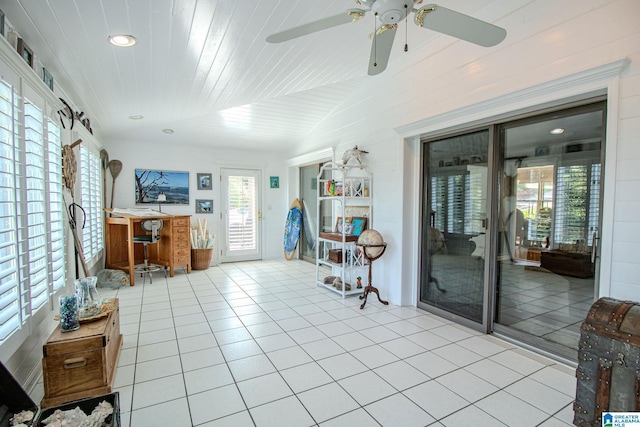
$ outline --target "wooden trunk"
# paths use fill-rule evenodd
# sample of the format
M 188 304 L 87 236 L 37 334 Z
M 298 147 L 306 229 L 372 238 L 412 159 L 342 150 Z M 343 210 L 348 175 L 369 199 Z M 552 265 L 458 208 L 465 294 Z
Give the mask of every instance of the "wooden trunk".
M 62 333 L 58 325 L 43 347 L 43 363 L 44 397 L 41 402 L 41 408 L 56 406 L 71 401 L 89 397 L 93 397 L 111 393 L 118 358 L 122 342 L 122 337 L 120 333 L 118 301 L 116 298 L 114 311 L 104 318 L 93 322 L 83 323 L 77 331 Z
M 592 305 L 586 319 L 581 326 L 581 337 L 579 347 L 579 362 L 576 372 L 577 382 L 576 399 L 574 403 L 574 424 L 578 426 L 602 426 L 602 412 L 633 412 L 640 411 L 640 304 L 629 301 L 621 301 L 609 298 L 601 298 Z

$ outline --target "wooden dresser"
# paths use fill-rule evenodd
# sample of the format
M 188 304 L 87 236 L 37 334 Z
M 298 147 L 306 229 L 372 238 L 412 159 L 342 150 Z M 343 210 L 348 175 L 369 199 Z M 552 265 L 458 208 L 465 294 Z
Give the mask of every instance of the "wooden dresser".
M 161 219 L 164 227 L 159 232 L 161 239 L 155 244 L 148 246 L 148 254 L 150 263 L 164 266 L 169 269 L 170 277 L 174 276 L 175 267 L 185 265 L 189 274 L 191 270 L 190 237 L 190 215 L 176 216 L 158 212 L 156 216 L 138 216 L 117 210 L 105 209 L 105 211 L 115 216 L 108 217 L 105 222 L 106 230 L 106 268 L 122 270 L 129 274 L 131 287 L 135 284 L 134 266 L 144 262 L 143 246 L 134 244 L 133 235 L 150 234 L 143 231 L 140 224 L 145 219 Z
M 172 222 L 172 238 L 173 242 L 172 247 L 172 256 L 173 258 L 171 264 L 174 266 L 186 265 L 188 273 L 191 271 L 190 238 L 190 216 L 174 216 Z M 173 271 L 170 272 L 171 276 L 173 277 Z
M 44 396 L 41 402 L 41 407 L 45 408 L 84 398 L 99 396 L 111 393 L 118 359 L 122 342 L 122 336 L 120 332 L 118 299 L 114 299 L 115 308 L 108 316 L 92 322 L 82 323 L 77 331 L 62 333 L 58 325 L 43 347 L 43 361 Z

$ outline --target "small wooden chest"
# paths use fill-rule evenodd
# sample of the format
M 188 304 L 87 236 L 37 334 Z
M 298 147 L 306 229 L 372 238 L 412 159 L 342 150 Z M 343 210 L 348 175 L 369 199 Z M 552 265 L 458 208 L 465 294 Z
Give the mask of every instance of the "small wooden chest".
M 578 358 L 576 399 L 574 403 L 574 425 L 579 426 L 602 426 L 602 412 L 640 412 L 640 303 L 628 301 L 621 301 L 609 298 L 601 298 L 592 305 L 581 328 Z
M 43 359 L 44 397 L 41 402 L 41 408 L 56 406 L 71 401 L 89 397 L 93 397 L 111 393 L 118 358 L 122 342 L 122 337 L 120 333 L 118 300 L 116 298 L 114 310 L 106 317 L 93 322 L 83 323 L 77 331 L 62 333 L 58 325 L 43 347 Z

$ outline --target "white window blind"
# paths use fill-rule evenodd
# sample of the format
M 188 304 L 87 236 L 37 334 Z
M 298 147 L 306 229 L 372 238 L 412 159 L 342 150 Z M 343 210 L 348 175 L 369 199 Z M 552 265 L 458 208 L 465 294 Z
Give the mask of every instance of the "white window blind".
M 103 213 L 101 189 L 102 185 L 101 175 L 102 171 L 101 162 L 98 156 L 88 149 L 82 146 L 80 147 L 80 160 L 81 200 L 82 206 L 85 211 L 86 220 L 83 229 L 77 231 L 82 233 L 83 250 L 85 259 L 88 263 L 93 258 L 97 256 L 104 245 L 102 223 Z M 78 230 L 82 225 L 81 212 L 77 212 L 76 216 Z
M 230 176 L 228 183 L 228 238 L 229 250 L 232 251 L 255 249 L 257 244 L 256 213 L 256 179 L 252 176 Z
M 52 305 L 53 293 L 64 285 L 66 274 L 65 267 L 60 130 L 55 123 L 45 117 L 41 109 L 29 100 L 21 98 L 13 88 L 4 81 L 0 81 L 0 345 L 4 351 L 7 345 L 14 350 L 27 336 L 30 329 L 29 321 L 39 309 Z

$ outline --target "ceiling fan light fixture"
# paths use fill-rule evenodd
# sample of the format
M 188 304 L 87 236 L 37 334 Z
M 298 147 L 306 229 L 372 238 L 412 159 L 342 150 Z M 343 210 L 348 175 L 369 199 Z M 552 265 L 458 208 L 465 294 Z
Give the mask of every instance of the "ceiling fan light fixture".
M 108 41 L 113 45 L 119 47 L 129 47 L 134 46 L 137 42 L 137 40 L 133 35 L 117 34 L 116 35 L 112 35 L 108 37 Z

